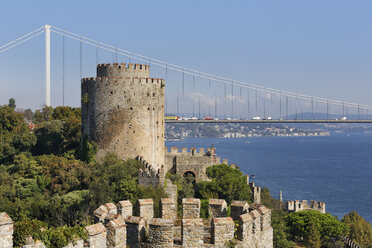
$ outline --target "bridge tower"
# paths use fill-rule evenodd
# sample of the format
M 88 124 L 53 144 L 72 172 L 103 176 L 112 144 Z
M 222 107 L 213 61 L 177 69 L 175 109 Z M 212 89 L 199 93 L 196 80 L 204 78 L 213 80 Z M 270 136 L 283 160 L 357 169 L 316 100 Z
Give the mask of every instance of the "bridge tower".
M 112 64 L 101 64 L 97 66 L 97 78 L 83 78 L 81 84 L 82 135 L 90 141 L 96 142 L 98 146 L 97 159 L 101 160 L 107 152 L 115 152 L 122 159 L 134 158 L 140 156 L 155 169 L 161 168 L 164 164 L 164 99 L 165 81 L 162 79 L 150 78 L 149 66 L 140 64 L 121 64 L 116 63 Z

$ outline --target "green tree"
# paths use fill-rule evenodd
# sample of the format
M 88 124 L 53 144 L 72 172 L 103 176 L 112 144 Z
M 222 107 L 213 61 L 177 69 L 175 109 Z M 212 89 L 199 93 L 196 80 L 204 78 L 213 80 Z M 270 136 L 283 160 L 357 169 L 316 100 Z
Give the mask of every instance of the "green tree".
M 9 104 L 8 104 L 10 108 L 15 109 L 16 107 L 16 103 L 14 98 L 10 98 L 9 100 Z
M 291 241 L 287 240 L 289 239 L 289 235 L 288 233 L 289 229 L 287 225 L 286 224 L 285 218 L 288 214 L 288 213 L 281 209 L 275 209 L 272 211 L 271 222 L 273 229 L 273 239 L 274 247 L 277 248 L 293 248 L 295 247 L 295 243 Z
M 32 121 L 33 119 L 33 115 L 34 115 L 31 109 L 27 109 L 23 111 L 24 118 L 29 121 Z
M 314 210 L 307 210 L 289 214 L 286 218 L 287 225 L 289 228 L 289 232 L 294 240 L 308 242 L 310 238 L 310 231 L 311 225 L 315 225 L 320 232 L 321 240 L 323 244 L 332 243 L 334 239 L 336 239 L 341 236 L 347 236 L 349 229 L 346 224 L 343 223 L 333 216 L 328 213 L 324 214 Z
M 320 233 L 317 227 L 314 223 L 311 223 L 310 226 L 309 232 L 309 236 L 307 244 L 307 247 L 312 248 L 320 248 L 321 246 L 321 238 Z
M 368 222 L 361 216 L 360 216 L 357 212 L 353 211 L 343 217 L 342 222 L 346 224 L 350 229 L 350 232 L 349 237 L 354 241 L 360 246 L 369 248 L 372 247 L 372 227 L 370 223 Z
M 229 204 L 234 200 L 244 200 L 252 203 L 252 196 L 251 191 L 249 186 L 246 182 L 246 178 L 241 171 L 237 167 L 236 169 L 224 164 L 219 165 L 215 165 L 207 168 L 207 174 L 211 181 L 204 181 L 197 184 L 196 189 L 196 193 L 197 197 L 204 199 L 215 198 L 225 199 Z
M 36 142 L 36 138 L 34 134 L 30 132 L 22 114 L 15 112 L 10 106 L 4 105 L 6 106 L 0 106 L 0 163 L 7 164 L 12 163 L 13 156 L 21 152 L 25 152 L 30 151 Z
M 41 123 L 46 122 L 52 119 L 53 108 L 49 106 L 45 106 L 41 109 L 43 110 L 36 110 L 35 113 L 35 123 Z

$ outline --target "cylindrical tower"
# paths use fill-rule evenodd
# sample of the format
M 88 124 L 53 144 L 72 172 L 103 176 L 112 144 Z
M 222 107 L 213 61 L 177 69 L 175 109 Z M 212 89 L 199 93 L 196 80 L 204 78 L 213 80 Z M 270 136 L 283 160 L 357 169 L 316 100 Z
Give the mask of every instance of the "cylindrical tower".
M 97 66 L 97 78 L 82 78 L 81 91 L 82 129 L 83 137 L 87 136 L 89 141 L 95 141 L 98 145 L 97 159 L 99 160 L 108 152 L 113 152 L 117 153 L 119 157 L 125 159 L 140 156 L 156 169 L 161 168 L 164 164 L 164 97 L 165 81 L 162 79 L 150 78 L 149 65 L 134 64 L 101 64 Z

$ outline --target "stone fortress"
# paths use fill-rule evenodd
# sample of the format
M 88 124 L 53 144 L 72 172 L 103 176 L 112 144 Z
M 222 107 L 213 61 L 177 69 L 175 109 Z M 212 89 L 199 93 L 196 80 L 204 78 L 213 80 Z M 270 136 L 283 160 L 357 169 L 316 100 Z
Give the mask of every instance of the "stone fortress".
M 134 206 L 127 200 L 116 203 L 105 203 L 93 212 L 96 224 L 85 227 L 87 235 L 87 240 L 77 239 L 64 248 L 100 248 L 113 247 L 117 248 L 136 247 L 154 248 L 159 247 L 226 247 L 234 239 L 236 248 L 273 248 L 273 230 L 271 226 L 271 210 L 260 204 L 252 204 L 250 207 L 246 201 L 233 201 L 231 205 L 231 216 L 227 217 L 227 204 L 225 200 L 215 199 L 209 199 L 209 219 L 205 220 L 200 218 L 200 210 L 201 204 L 200 199 L 186 198 L 182 199 L 182 219 L 176 219 L 177 213 L 176 202 L 169 198 L 163 198 L 161 201 L 160 218 L 154 218 L 154 204 L 152 199 L 139 199 Z M 0 248 L 12 248 L 13 221 L 4 213 L 0 213 Z M 27 243 L 23 248 L 46 248 L 42 242 L 28 238 Z
M 81 90 L 82 130 L 83 138 L 98 144 L 97 160 L 101 160 L 107 152 L 114 152 L 122 159 L 136 158 L 143 164 L 145 169 L 139 172 L 139 183 L 143 185 L 166 186 L 165 190 L 169 197 L 161 200 L 161 218 L 154 218 L 154 204 L 152 199 L 140 199 L 133 208 L 127 199 L 118 203 L 108 203 L 93 211 L 97 224 L 86 227 L 87 241 L 77 240 L 66 247 L 72 248 L 89 247 L 94 248 L 117 247 L 225 247 L 234 239 L 237 247 L 260 248 L 273 248 L 273 233 L 271 225 L 271 210 L 260 204 L 261 188 L 250 181 L 247 174 L 247 183 L 251 186 L 254 202 L 250 207 L 247 202 L 235 201 L 231 203 L 231 215 L 227 217 L 227 205 L 225 200 L 209 199 L 209 220 L 200 219 L 200 200 L 187 198 L 182 200 L 182 219 L 177 219 L 177 187 L 169 180 L 164 178 L 167 172 L 177 173 L 181 175 L 193 174 L 196 182 L 209 180 L 206 174 L 207 167 L 221 163 L 221 159 L 217 157 L 214 147 L 196 150 L 184 148 L 180 151 L 173 147 L 169 150 L 164 147 L 164 105 L 165 83 L 164 79 L 150 78 L 149 65 L 117 63 L 112 64 L 101 64 L 97 66 L 97 77 L 81 79 Z M 0 247 L 8 248 L 12 247 L 13 222 L 6 213 L 0 213 Z M 37 248 L 45 247 L 42 243 L 29 239 L 24 248 Z M 222 163 L 229 164 L 225 158 Z

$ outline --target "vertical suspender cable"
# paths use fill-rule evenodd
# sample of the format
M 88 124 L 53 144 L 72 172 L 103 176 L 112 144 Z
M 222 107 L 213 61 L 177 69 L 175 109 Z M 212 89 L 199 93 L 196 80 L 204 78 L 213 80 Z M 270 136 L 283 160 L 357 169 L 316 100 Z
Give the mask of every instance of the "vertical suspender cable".
M 232 110 L 231 115 L 231 119 L 233 119 L 234 109 L 234 98 L 233 85 L 233 81 L 231 81 L 231 95 L 232 93 L 231 100 L 231 106 Z
M 82 65 L 83 67 L 82 62 L 82 41 L 80 41 L 80 78 L 82 78 Z
M 255 91 L 255 107 L 256 113 L 255 113 L 257 117 L 258 113 L 258 101 L 257 88 Z
M 329 118 L 329 103 L 327 98 L 327 121 Z
M 249 92 L 249 88 L 247 88 L 247 117 L 248 121 L 250 117 L 250 99 Z
M 181 109 L 182 115 L 185 115 L 184 110 L 185 112 L 185 108 L 184 104 L 185 106 L 184 95 L 184 88 L 185 76 L 184 69 L 183 67 L 182 74 L 182 92 L 181 107 L 180 105 Z M 150 64 L 150 59 L 149 62 Z
M 314 109 L 313 96 L 311 99 L 311 104 L 312 116 L 313 121 L 314 119 Z
M 263 119 L 266 119 L 266 90 L 264 87 L 264 99 L 263 114 Z
M 226 83 L 224 85 L 224 119 L 226 119 L 226 102 L 227 104 L 226 100 L 227 96 Z
M 165 85 L 167 85 L 168 81 L 168 66 L 166 63 L 165 70 Z M 167 94 L 165 94 L 165 112 L 167 116 L 168 113 L 168 107 Z
M 282 97 L 281 92 L 280 90 L 279 99 L 279 109 L 280 107 L 279 119 L 283 118 L 282 117 Z
M 182 97 L 184 97 L 184 81 L 185 77 L 184 68 L 182 70 Z
M 215 102 L 214 100 L 215 104 L 214 102 L 215 106 L 214 105 L 215 108 L 215 120 L 217 117 L 217 93 L 215 89 Z
M 179 94 L 178 83 L 177 86 L 177 100 L 176 98 L 177 102 L 177 116 L 181 116 L 179 114 Z
M 193 76 L 193 94 L 195 94 L 195 76 Z M 194 107 L 195 107 L 194 104 L 195 106 L 194 101 L 193 99 L 193 112 L 192 116 L 193 118 L 195 116 L 195 112 Z
M 298 119 L 298 115 L 296 114 L 298 114 L 297 107 L 298 102 L 297 101 L 298 99 L 296 94 L 295 101 L 295 119 L 297 120 Z
M 286 120 L 288 117 L 288 96 L 286 96 Z
M 273 102 L 272 93 L 270 93 L 270 108 L 269 117 L 271 115 L 272 117 L 273 107 Z
M 63 86 L 62 84 L 63 89 L 62 93 L 63 97 L 63 105 L 61 106 L 65 106 L 65 36 L 63 36 L 62 39 L 62 82 Z
M 100 64 L 99 63 L 99 50 L 97 46 L 96 48 L 96 65 Z
M 209 101 L 208 106 L 209 112 L 208 116 L 211 116 L 211 104 Z M 209 94 L 211 91 L 211 80 L 209 80 Z
M 199 89 L 198 100 L 198 118 L 201 119 L 201 98 L 200 100 L 201 96 L 200 84 L 197 86 L 199 86 L 198 89 Z M 199 79 L 201 78 L 199 74 Z
M 358 115 L 358 121 L 360 118 L 360 107 L 358 103 L 358 113 L 357 117 Z
M 242 115 L 241 111 L 240 107 L 239 107 L 242 100 L 242 87 L 240 87 L 240 98 L 239 96 L 240 103 L 238 105 L 239 108 L 238 109 L 240 119 L 242 119 L 242 117 L 241 113 Z

